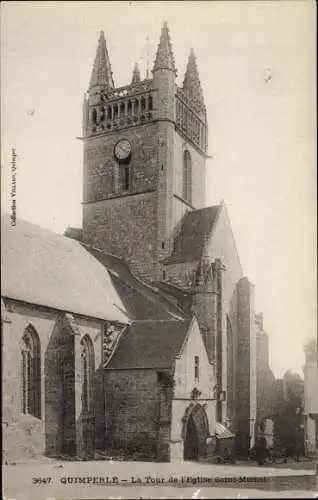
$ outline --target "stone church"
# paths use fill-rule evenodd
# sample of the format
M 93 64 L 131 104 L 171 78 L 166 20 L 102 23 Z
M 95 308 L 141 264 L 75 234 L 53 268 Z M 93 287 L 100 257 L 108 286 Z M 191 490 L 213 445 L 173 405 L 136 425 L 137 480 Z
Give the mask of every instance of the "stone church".
M 182 86 L 176 84 L 177 73 L 168 27 L 164 22 L 150 79 L 142 79 L 138 67 L 134 66 L 131 83 L 119 88 L 115 85 L 105 38 L 101 31 L 88 90 L 84 97 L 82 138 L 84 149 L 83 196 L 83 228 L 68 228 L 62 236 L 22 220 L 12 227 L 8 216 L 2 216 L 2 321 L 4 457 L 14 446 L 36 450 L 48 456 L 93 456 L 98 450 L 110 456 L 134 454 L 160 460 L 209 458 L 215 454 L 222 439 L 235 439 L 237 450 L 246 451 L 253 444 L 256 420 L 256 355 L 255 350 L 254 287 L 244 276 L 225 204 L 207 207 L 205 203 L 208 120 L 195 54 L 191 49 Z

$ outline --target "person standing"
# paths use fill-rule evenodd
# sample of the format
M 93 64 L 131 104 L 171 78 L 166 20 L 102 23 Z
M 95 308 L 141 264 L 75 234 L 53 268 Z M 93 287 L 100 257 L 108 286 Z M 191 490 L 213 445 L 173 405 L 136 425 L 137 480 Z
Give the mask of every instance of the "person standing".
M 255 446 L 256 458 L 258 465 L 264 465 L 266 456 L 267 446 L 266 440 L 262 435 L 257 441 Z

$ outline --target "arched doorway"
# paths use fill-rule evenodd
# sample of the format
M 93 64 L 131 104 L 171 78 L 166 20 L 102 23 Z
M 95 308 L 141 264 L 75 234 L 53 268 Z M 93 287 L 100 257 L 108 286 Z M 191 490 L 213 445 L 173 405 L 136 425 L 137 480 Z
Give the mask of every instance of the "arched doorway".
M 206 458 L 207 446 L 207 438 L 209 435 L 208 419 L 204 408 L 199 404 L 195 405 L 190 405 L 185 414 L 184 419 L 183 437 L 184 443 L 184 460 L 196 460 Z
M 186 433 L 186 437 L 184 441 L 184 460 L 197 460 L 199 451 L 199 439 L 198 432 L 193 419 L 192 415 L 189 416 Z

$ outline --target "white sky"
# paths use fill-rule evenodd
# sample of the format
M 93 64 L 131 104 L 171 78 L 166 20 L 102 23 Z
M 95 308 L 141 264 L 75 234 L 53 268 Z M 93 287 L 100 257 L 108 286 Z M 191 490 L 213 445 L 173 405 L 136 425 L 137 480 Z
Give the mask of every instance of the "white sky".
M 143 76 L 146 68 L 146 36 L 152 47 L 150 60 L 152 64 L 163 21 L 168 21 L 178 73 L 178 81 L 182 81 L 190 48 L 194 47 L 208 112 L 210 153 L 214 159 L 208 161 L 207 204 L 217 204 L 223 197 L 228 208 L 244 272 L 256 287 L 256 309 L 264 312 L 264 326 L 270 337 L 270 362 L 275 375 L 279 377 L 289 368 L 301 372 L 304 360 L 302 346 L 305 339 L 316 335 L 316 72 L 315 60 L 316 12 L 315 1 L 208 2 L 2 2 L 1 34 L 2 56 L 2 209 L 10 210 L 7 199 L 10 188 L 9 164 L 11 146 L 17 150 L 17 216 L 61 233 L 67 225 L 81 226 L 82 172 L 82 143 L 76 139 L 81 133 L 83 94 L 87 89 L 100 30 L 105 31 L 116 86 L 130 83 L 133 66 L 138 59 Z M 27 111 L 35 109 L 32 117 Z

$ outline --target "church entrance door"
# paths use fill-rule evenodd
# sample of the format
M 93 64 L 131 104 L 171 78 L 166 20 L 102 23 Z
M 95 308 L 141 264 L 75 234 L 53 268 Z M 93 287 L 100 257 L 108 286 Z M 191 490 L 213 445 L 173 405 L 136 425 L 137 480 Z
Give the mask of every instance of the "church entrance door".
M 184 460 L 197 460 L 206 458 L 207 445 L 206 442 L 209 434 L 208 419 L 204 408 L 199 404 L 188 407 L 184 417 L 184 427 L 183 431 L 184 447 Z
M 184 460 L 198 460 L 199 442 L 199 438 L 196 426 L 195 425 L 191 414 L 188 421 L 187 429 L 186 438 L 184 442 Z

